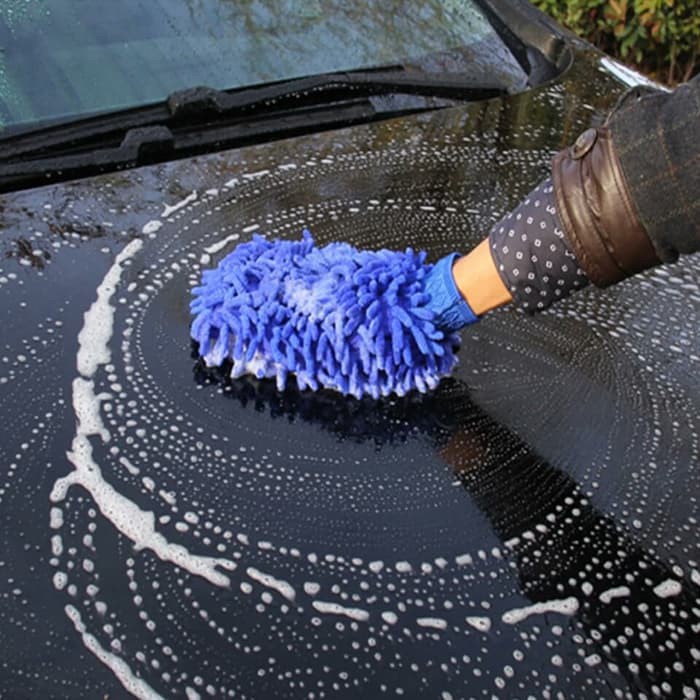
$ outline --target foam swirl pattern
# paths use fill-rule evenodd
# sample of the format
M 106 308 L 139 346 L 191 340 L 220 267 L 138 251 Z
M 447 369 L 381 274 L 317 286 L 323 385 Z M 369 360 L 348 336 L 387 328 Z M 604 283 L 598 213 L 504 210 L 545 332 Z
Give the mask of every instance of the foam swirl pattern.
M 700 420 L 700 259 L 695 256 L 605 291 L 588 289 L 535 318 L 505 310 L 464 331 L 455 374 L 428 394 L 358 400 L 331 392 L 276 391 L 272 380 L 232 379 L 200 362 L 190 342 L 188 301 L 203 272 L 259 230 L 290 241 L 307 225 L 321 244 L 342 239 L 359 248 L 426 249 L 434 258 L 475 241 L 505 210 L 545 169 L 549 150 L 505 143 L 499 125 L 475 133 L 459 112 L 349 131 L 343 143 L 328 135 L 221 156 L 103 178 L 98 187 L 76 183 L 5 201 L 0 291 L 4 334 L 0 356 L 0 510 L 3 534 L 0 561 L 0 685 L 9 697 L 296 697 L 319 698 L 383 697 L 696 697 L 700 579 L 698 484 Z M 556 110 L 564 98 L 557 87 L 528 99 Z M 21 232 L 15 221 L 30 210 L 34 224 Z M 500 114 L 493 105 L 479 116 L 488 125 Z M 538 131 L 528 126 L 522 142 L 538 144 Z

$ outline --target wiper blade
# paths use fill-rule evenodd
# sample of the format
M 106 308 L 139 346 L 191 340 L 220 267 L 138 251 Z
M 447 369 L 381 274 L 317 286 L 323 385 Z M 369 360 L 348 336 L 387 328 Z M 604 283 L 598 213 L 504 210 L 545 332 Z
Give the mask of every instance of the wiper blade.
M 188 115 L 200 111 L 223 113 L 235 110 L 260 109 L 290 98 L 304 101 L 317 99 L 321 96 L 332 99 L 349 93 L 369 95 L 376 94 L 398 93 L 449 98 L 466 101 L 480 100 L 504 94 L 504 87 L 496 83 L 486 85 L 462 74 L 437 74 L 385 71 L 356 72 L 324 74 L 246 89 L 230 93 L 203 88 L 195 88 L 174 93 L 166 100 L 173 117 Z
M 486 85 L 461 74 L 428 74 L 401 69 L 325 74 L 249 88 L 226 91 L 198 87 L 173 93 L 163 103 L 115 112 L 24 132 L 0 139 L 0 191 L 130 167 L 198 154 L 212 150 L 236 147 L 313 131 L 340 127 L 397 115 L 396 109 L 390 114 L 376 110 L 370 98 L 379 95 L 411 95 L 452 100 L 451 104 L 490 98 L 506 94 L 505 88 L 497 83 Z M 411 113 L 435 107 L 412 107 L 400 110 L 398 114 Z

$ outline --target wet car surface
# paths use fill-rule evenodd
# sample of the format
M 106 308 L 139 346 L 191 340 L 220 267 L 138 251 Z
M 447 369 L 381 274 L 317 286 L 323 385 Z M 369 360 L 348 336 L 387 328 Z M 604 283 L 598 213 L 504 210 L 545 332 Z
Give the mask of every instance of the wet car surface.
M 688 257 L 604 291 L 589 288 L 533 319 L 507 309 L 464 331 L 458 370 L 432 394 L 374 402 L 325 393 L 276 393 L 268 382 L 235 381 L 201 366 L 189 341 L 188 293 L 202 272 L 255 232 L 297 238 L 306 225 L 320 242 L 344 239 L 360 247 L 425 248 L 433 260 L 454 249 L 467 250 L 547 172 L 550 156 L 611 107 L 625 86 L 601 69 L 596 55 L 582 53 L 562 79 L 517 96 L 0 196 L 0 345 L 0 404 L 2 647 L 0 686 L 9 697 L 358 697 L 691 697 L 697 695 L 699 561 L 697 530 L 700 402 L 700 257 Z

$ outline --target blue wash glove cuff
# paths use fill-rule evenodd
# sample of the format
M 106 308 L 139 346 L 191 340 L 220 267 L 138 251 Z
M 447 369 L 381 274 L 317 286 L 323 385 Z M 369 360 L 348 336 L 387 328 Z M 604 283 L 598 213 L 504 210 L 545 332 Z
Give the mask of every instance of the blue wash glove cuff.
M 459 291 L 456 286 L 452 270 L 455 259 L 461 255 L 455 252 L 444 257 L 437 262 L 426 277 L 425 290 L 431 297 L 428 306 L 436 315 L 435 324 L 444 330 L 454 331 L 479 320 Z

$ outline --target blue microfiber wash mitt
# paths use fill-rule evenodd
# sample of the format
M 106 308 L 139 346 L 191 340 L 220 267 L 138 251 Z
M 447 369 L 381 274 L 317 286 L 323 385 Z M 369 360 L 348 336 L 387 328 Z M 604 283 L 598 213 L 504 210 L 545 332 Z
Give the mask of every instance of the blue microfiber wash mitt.
M 426 264 L 426 253 L 407 248 L 404 252 L 359 250 L 346 243 L 333 243 L 317 248 L 311 234 L 305 230 L 300 241 L 269 240 L 259 234 L 240 245 L 214 268 L 203 272 L 201 285 L 193 289 L 191 337 L 199 343 L 199 353 L 209 367 L 232 361 L 231 378 L 249 374 L 259 378 L 274 377 L 280 390 L 284 389 L 289 373 L 295 375 L 299 389 L 324 387 L 360 398 L 366 395 L 376 398 L 394 393 L 401 396 L 414 389 L 425 392 L 436 387 L 441 377 L 448 375 L 456 364 L 459 339 L 455 329 L 478 320 L 456 290 L 451 271 L 456 252 L 433 265 Z

